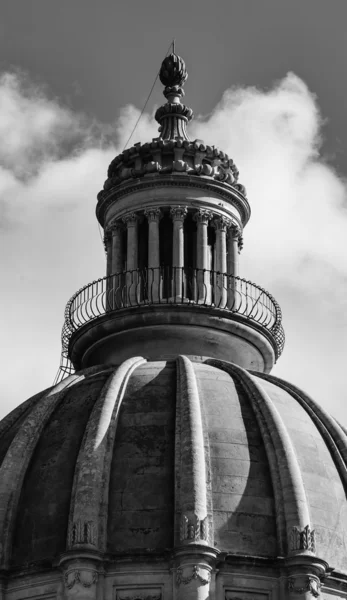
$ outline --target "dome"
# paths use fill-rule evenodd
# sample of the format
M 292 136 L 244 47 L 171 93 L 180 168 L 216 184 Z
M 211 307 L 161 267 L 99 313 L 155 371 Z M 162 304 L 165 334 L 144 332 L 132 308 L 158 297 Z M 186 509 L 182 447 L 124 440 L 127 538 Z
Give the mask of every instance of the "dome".
M 31 398 L 10 413 L 0 424 L 2 566 L 15 573 L 25 573 L 55 569 L 63 557 L 77 549 L 104 557 L 104 570 L 114 561 L 125 562 L 131 556 L 131 566 L 150 561 L 161 564 L 160 578 L 163 586 L 171 577 L 173 547 L 191 544 L 210 547 L 218 556 L 220 577 L 227 577 L 229 561 L 250 559 L 263 575 L 268 576 L 268 559 L 277 559 L 272 577 L 279 577 L 285 558 L 299 555 L 316 556 L 347 577 L 347 505 L 346 500 L 347 436 L 341 427 L 308 397 L 294 386 L 273 376 L 248 371 L 232 363 L 220 360 L 194 362 L 180 355 L 176 360 L 150 362 L 140 358 L 130 358 L 118 366 L 96 366 L 72 375 L 56 386 Z

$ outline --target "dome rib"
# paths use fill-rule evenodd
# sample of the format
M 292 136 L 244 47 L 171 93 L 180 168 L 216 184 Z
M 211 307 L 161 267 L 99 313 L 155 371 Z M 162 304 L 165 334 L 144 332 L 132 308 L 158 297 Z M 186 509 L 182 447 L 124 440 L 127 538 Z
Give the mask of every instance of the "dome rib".
M 343 430 L 335 420 L 327 413 L 311 398 L 305 393 L 294 385 L 274 376 L 256 372 L 256 376 L 264 379 L 276 385 L 284 390 L 292 396 L 303 408 L 309 415 L 320 433 L 336 463 L 337 469 L 342 480 L 347 494 L 347 438 L 344 434 Z
M 205 363 L 226 371 L 242 385 L 247 393 L 256 417 L 263 440 L 269 463 L 276 507 L 277 523 L 277 533 L 280 553 L 290 554 L 290 540 L 293 529 L 297 527 L 301 530 L 311 525 L 310 520 L 309 508 L 299 464 L 287 430 L 277 410 L 269 396 L 252 375 L 240 367 L 225 361 L 210 359 Z
M 60 404 L 72 382 L 83 379 L 81 372 L 78 375 L 72 375 L 60 383 L 58 393 L 56 388 L 52 388 L 48 393 L 41 396 L 22 423 L 21 427 L 12 441 L 0 468 L 0 538 L 2 542 L 0 560 L 1 568 L 8 568 L 11 555 L 12 541 L 19 499 L 25 475 L 37 444 L 44 428 L 56 407 Z
M 110 468 L 120 408 L 129 379 L 131 375 L 137 367 L 147 362 L 143 357 L 134 357 L 123 362 L 111 375 L 106 382 L 98 399 L 95 404 L 88 422 L 76 464 L 69 514 L 67 548 L 82 547 L 90 548 L 91 546 L 101 552 L 106 550 L 107 521 L 108 507 Z
M 211 527 L 207 510 L 211 503 L 207 496 L 206 469 L 205 449 L 200 399 L 195 372 L 191 361 L 185 356 L 179 356 L 176 361 L 177 369 L 176 429 L 175 436 L 175 471 L 176 483 L 175 488 L 176 492 L 175 513 L 176 517 L 175 530 L 175 546 L 186 542 L 208 543 L 209 539 L 209 534 Z

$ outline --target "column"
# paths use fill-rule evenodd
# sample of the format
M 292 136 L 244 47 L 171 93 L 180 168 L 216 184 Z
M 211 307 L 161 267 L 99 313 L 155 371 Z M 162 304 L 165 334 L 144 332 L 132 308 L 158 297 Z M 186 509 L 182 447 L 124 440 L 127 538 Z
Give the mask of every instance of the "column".
M 111 242 L 112 238 L 110 229 L 106 229 L 108 230 L 105 230 L 103 242 L 104 242 L 104 246 L 107 258 L 106 271 L 106 276 L 110 276 L 112 269 L 112 246 Z
M 239 262 L 238 258 L 239 252 L 239 248 L 240 228 L 234 223 L 229 229 L 227 239 L 228 252 L 227 257 L 228 287 L 228 308 L 232 310 L 237 310 L 240 304 L 238 279 L 239 271 Z
M 105 230 L 104 240 L 104 246 L 106 254 L 107 259 L 106 268 L 106 280 L 102 283 L 106 284 L 103 287 L 103 293 L 105 293 L 105 308 L 106 312 L 112 309 L 112 282 L 110 277 L 112 270 L 112 236 L 111 231 L 109 228 Z
M 197 223 L 197 259 L 196 263 L 197 271 L 197 299 L 199 303 L 207 304 L 211 304 L 211 291 L 210 278 L 208 254 L 208 224 L 212 217 L 212 212 L 204 209 L 200 209 L 195 213 L 194 218 Z
M 158 208 L 148 208 L 144 213 L 148 220 L 148 276 L 147 280 L 148 292 L 148 298 L 149 302 L 159 302 L 160 300 L 159 286 L 160 282 L 160 257 L 159 234 L 159 222 L 162 216 L 162 211 Z
M 171 214 L 173 221 L 173 259 L 172 296 L 177 300 L 183 300 L 184 294 L 183 286 L 184 278 L 183 280 L 184 272 L 184 220 L 188 212 L 186 207 L 181 206 L 171 207 L 170 215 Z
M 124 226 L 122 222 L 116 221 L 109 226 L 112 234 L 112 289 L 113 293 L 112 300 L 112 304 L 113 308 L 121 308 L 123 305 L 123 291 L 125 283 L 123 274 L 122 273 L 124 269 L 123 250 L 123 236 Z
M 215 269 L 217 270 L 215 289 L 215 303 L 216 307 L 225 308 L 227 304 L 227 279 L 226 275 L 227 269 L 226 236 L 227 228 L 231 226 L 231 221 L 227 218 L 223 216 L 215 218 L 213 223 L 216 230 L 216 265 Z
M 139 303 L 138 271 L 137 272 L 138 264 L 138 215 L 134 213 L 131 213 L 122 218 L 127 227 L 127 238 L 126 275 L 126 281 L 124 303 L 131 306 Z

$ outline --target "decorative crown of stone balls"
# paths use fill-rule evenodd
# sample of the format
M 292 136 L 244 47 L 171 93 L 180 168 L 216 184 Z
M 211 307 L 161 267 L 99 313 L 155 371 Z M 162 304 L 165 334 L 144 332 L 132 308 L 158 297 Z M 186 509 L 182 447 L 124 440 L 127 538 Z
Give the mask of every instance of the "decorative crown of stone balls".
M 160 81 L 165 87 L 164 95 L 171 91 L 172 88 L 175 88 L 183 94 L 183 90 L 179 89 L 184 84 L 187 79 L 188 75 L 186 68 L 185 63 L 182 58 L 175 54 L 173 52 L 163 60 L 159 74 Z

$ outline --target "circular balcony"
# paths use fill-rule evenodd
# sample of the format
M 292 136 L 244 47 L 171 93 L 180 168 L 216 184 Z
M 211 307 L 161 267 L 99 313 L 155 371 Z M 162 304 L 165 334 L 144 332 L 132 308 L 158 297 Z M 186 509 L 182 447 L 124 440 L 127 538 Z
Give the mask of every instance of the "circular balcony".
M 158 313 L 165 333 L 165 326 L 184 327 L 188 335 L 194 337 L 196 327 L 203 326 L 205 338 L 209 328 L 220 330 L 220 336 L 226 332 L 231 320 L 238 329 L 235 335 L 249 338 L 253 335 L 265 337 L 267 342 L 272 348 L 275 360 L 282 354 L 285 338 L 281 310 L 277 302 L 267 291 L 251 282 L 225 273 L 196 269 L 168 267 L 159 267 L 118 273 L 102 278 L 83 287 L 71 298 L 66 307 L 64 324 L 62 332 L 62 359 L 57 381 L 75 369 L 90 365 L 83 364 L 80 357 L 85 353 L 87 347 L 110 335 L 109 323 L 117 317 L 122 317 L 122 326 L 117 331 L 127 332 L 126 343 L 131 336 L 130 329 L 136 330 L 138 339 L 141 339 L 140 329 L 146 326 L 151 328 L 151 336 L 156 344 L 155 329 L 158 325 Z M 246 335 L 245 328 L 254 332 Z M 211 317 L 215 321 L 211 327 Z M 254 339 L 248 341 L 254 345 Z M 170 336 L 166 338 L 168 345 Z M 176 320 L 171 315 L 176 314 Z

